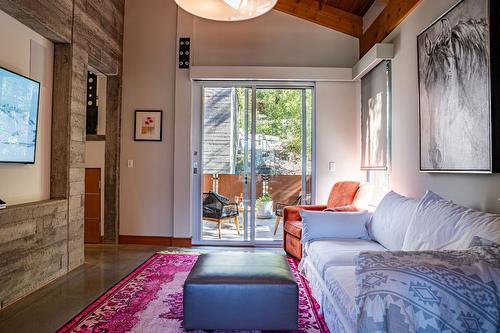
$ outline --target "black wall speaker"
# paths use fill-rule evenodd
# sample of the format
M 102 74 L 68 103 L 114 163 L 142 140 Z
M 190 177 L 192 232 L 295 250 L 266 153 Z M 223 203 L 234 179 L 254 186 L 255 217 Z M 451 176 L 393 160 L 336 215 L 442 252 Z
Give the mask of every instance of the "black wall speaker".
M 93 135 L 97 134 L 98 118 L 97 93 L 97 75 L 89 71 L 88 73 L 87 86 L 87 98 L 86 121 L 86 134 L 93 134 Z
M 190 38 L 180 38 L 179 41 L 179 69 L 188 69 L 190 66 L 190 48 L 191 44 L 190 42 Z

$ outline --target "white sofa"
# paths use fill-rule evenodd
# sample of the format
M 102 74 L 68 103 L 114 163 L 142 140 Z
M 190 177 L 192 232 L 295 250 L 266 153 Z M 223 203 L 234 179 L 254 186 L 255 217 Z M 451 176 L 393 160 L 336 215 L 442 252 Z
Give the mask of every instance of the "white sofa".
M 310 240 L 305 243 L 301 270 L 310 283 L 313 295 L 320 304 L 326 322 L 332 333 L 349 332 L 358 332 L 355 297 L 356 293 L 356 272 L 355 260 L 360 252 L 371 251 L 466 250 L 474 236 L 480 236 L 500 244 L 500 216 L 479 212 L 464 208 L 443 199 L 429 191 L 421 200 L 411 199 L 390 191 L 383 199 L 367 222 L 367 228 L 370 239 L 341 239 L 325 235 L 319 239 Z

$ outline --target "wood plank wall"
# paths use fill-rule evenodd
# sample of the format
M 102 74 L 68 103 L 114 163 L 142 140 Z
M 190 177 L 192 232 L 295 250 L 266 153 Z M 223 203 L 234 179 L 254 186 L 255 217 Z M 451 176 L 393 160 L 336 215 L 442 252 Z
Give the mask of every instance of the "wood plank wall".
M 109 76 L 118 75 L 121 69 L 121 62 L 122 54 L 124 1 L 114 0 L 74 0 L 75 9 L 74 26 L 74 42 L 88 52 L 89 65 L 103 74 Z
M 70 43 L 72 39 L 73 0 L 0 0 L 0 9 L 2 10 L 22 23 L 55 43 Z
M 4 307 L 64 274 L 68 271 L 67 248 L 67 202 L 63 200 L 53 200 L 34 204 L 28 204 L 13 206 L 5 210 L 0 210 L 0 309 Z
M 112 88 L 108 94 L 107 122 L 112 124 L 113 130 L 107 133 L 106 157 L 116 159 L 119 152 L 121 78 L 124 0 L 0 0 L 0 9 L 55 43 L 55 59 L 54 69 L 51 177 L 51 200 L 47 202 L 32 203 L 8 208 L 0 213 L 0 229 L 10 233 L 8 237 L 0 237 L 0 281 L 2 285 L 17 284 L 6 293 L 0 293 L 0 307 L 5 306 L 43 286 L 52 280 L 83 264 L 84 260 L 84 175 L 86 108 L 86 79 L 89 66 L 107 76 Z M 119 162 L 113 160 L 112 169 L 106 171 L 106 184 L 107 202 L 111 202 L 109 215 L 117 217 Z M 113 225 L 114 241 L 117 241 L 117 225 Z M 15 259 L 16 269 L 9 269 L 10 262 Z M 112 223 L 118 223 L 115 217 Z M 39 213 L 47 211 L 45 215 Z

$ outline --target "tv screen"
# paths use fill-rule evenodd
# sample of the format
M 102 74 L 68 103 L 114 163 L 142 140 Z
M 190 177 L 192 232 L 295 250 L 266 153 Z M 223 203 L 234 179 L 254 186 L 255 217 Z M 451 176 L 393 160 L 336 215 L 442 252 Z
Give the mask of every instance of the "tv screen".
M 39 99 L 40 84 L 33 80 L 0 67 L 0 163 L 16 163 L 33 164 L 35 160 Z

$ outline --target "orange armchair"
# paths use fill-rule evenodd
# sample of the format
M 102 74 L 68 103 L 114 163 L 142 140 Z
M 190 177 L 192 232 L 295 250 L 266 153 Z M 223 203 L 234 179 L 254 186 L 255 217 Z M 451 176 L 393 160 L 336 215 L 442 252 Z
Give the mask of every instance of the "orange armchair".
M 283 215 L 284 227 L 284 250 L 290 255 L 300 260 L 302 257 L 302 246 L 301 242 L 302 230 L 302 225 L 300 213 L 301 209 L 308 210 L 323 211 L 321 210 L 330 209 L 338 211 L 356 211 L 358 210 L 353 204 L 361 184 L 355 181 L 344 181 L 334 184 L 329 195 L 328 201 L 326 205 L 311 205 L 289 206 L 285 207 Z

